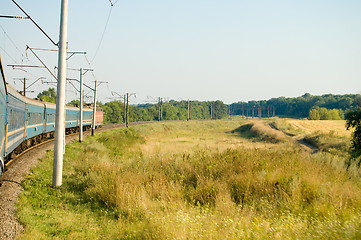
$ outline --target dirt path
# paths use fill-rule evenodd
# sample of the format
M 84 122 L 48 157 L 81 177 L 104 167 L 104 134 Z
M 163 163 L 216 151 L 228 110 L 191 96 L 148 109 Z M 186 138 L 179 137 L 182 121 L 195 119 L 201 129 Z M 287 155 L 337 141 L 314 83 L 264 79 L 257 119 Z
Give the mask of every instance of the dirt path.
M 304 138 L 304 136 L 295 136 L 288 133 L 282 131 L 275 127 L 273 123 L 269 123 L 269 126 L 274 129 L 278 131 L 280 131 L 284 133 L 284 134 L 290 138 L 290 140 L 298 144 L 305 152 L 310 152 L 308 153 L 314 154 L 318 152 L 319 150 L 319 149 L 312 145 L 307 143 Z
M 5 240 L 14 239 L 23 230 L 23 226 L 17 221 L 15 208 L 15 204 L 19 195 L 23 191 L 21 183 L 29 172 L 31 168 L 37 164 L 39 159 L 45 156 L 47 150 L 53 150 L 54 146 L 54 142 L 52 141 L 36 147 L 17 158 L 3 175 L 0 184 L 0 239 Z M 124 124 L 112 124 L 96 130 L 97 133 L 115 128 L 119 128 L 124 127 Z M 67 144 L 78 139 L 78 134 L 66 136 L 66 144 Z M 84 137 L 90 136 L 90 131 L 84 132 Z M 130 125 L 137 125 L 134 123 Z

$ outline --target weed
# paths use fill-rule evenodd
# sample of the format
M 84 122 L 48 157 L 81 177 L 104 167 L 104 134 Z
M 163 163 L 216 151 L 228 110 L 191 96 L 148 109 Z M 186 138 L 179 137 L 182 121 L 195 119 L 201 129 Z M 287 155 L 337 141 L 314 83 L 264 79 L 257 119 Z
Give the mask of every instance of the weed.
M 278 143 L 286 140 L 286 139 L 285 135 L 281 132 L 273 129 L 268 125 L 264 124 L 265 123 L 258 121 L 254 121 L 256 122 L 247 123 L 232 131 L 232 133 L 236 133 L 235 132 L 239 133 L 242 137 L 250 139 L 254 139 L 260 141 L 264 141 L 274 143 Z
M 308 239 L 312 238 L 329 239 L 358 239 L 361 235 L 361 195 L 359 175 L 350 173 L 341 163 L 344 159 L 339 155 L 333 155 L 326 152 L 310 155 L 282 142 L 283 137 L 276 136 L 267 124 L 259 122 L 244 122 L 232 121 L 206 121 L 163 123 L 111 131 L 86 140 L 82 144 L 74 143 L 68 146 L 64 160 L 64 179 L 62 188 L 51 188 L 52 155 L 51 151 L 31 173 L 23 184 L 24 189 L 17 206 L 19 217 L 26 230 L 20 238 L 27 239 L 204 239 Z M 255 134 L 248 138 L 239 138 L 239 134 Z M 239 128 L 232 134 L 230 130 Z

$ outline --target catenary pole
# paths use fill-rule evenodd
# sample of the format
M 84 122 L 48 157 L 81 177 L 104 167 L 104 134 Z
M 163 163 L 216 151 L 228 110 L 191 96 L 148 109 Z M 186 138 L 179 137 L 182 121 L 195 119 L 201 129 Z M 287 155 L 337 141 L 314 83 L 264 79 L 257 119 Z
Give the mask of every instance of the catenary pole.
M 158 121 L 161 121 L 161 115 L 160 111 L 161 113 L 160 106 L 160 102 L 161 100 L 160 99 L 162 98 L 158 97 Z
M 160 98 L 160 119 L 162 122 L 163 112 L 163 98 Z
M 80 121 L 79 126 L 79 142 L 82 142 L 83 140 L 83 100 L 84 96 L 83 85 L 83 68 L 80 68 L 80 96 L 79 117 Z
M 96 109 L 97 93 L 97 80 L 95 80 L 94 96 L 93 112 L 92 124 L 92 128 L 91 135 L 94 136 L 95 126 L 96 113 Z
M 67 71 L 66 67 L 67 37 L 68 13 L 68 0 L 62 0 L 61 3 L 60 29 L 59 38 L 58 68 L 57 94 L 56 109 L 56 120 L 54 152 L 53 173 L 53 187 L 57 187 L 62 185 L 63 154 L 64 143 L 65 121 L 65 101 L 66 79 Z
M 24 78 L 23 89 L 23 96 L 26 96 L 26 78 Z
M 187 121 L 191 120 L 190 119 L 190 101 L 188 98 L 188 102 L 187 113 Z
M 126 94 L 124 94 L 124 114 L 123 112 L 124 120 L 125 125 L 126 123 Z
M 126 126 L 128 129 L 129 121 L 129 93 L 126 93 Z

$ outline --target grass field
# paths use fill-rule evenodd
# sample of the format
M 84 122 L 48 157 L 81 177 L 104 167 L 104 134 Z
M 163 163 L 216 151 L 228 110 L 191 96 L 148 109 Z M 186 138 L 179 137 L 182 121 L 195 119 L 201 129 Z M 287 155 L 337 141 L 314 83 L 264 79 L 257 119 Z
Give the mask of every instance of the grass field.
M 349 137 L 333 126 L 342 126 L 336 121 L 325 124 L 313 121 L 290 120 L 274 123 L 279 131 L 271 127 L 269 121 L 221 120 L 159 123 L 109 131 L 88 138 L 82 144 L 75 142 L 67 146 L 64 162 L 64 176 L 62 188 L 51 188 L 52 166 L 52 152 L 34 169 L 23 184 L 24 190 L 17 204 L 19 218 L 26 228 L 20 239 L 270 239 L 361 239 L 361 183 L 358 169 L 345 169 L 347 153 L 344 148 L 339 148 L 338 152 L 330 151 L 331 147 L 314 155 L 304 151 L 289 135 L 327 134 L 328 139 L 341 139 L 347 142 Z

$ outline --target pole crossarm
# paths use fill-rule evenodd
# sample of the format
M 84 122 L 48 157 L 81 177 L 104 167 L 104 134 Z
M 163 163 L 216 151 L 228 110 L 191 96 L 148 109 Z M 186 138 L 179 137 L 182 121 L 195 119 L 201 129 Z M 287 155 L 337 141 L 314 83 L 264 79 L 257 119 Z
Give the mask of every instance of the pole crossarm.
M 45 77 L 41 77 L 36 80 L 31 84 L 25 88 L 25 90 L 29 89 L 29 88 L 39 81 L 39 80 L 46 79 Z M 13 80 L 18 80 L 23 82 L 25 78 L 13 78 Z
M 82 74 L 82 75 L 86 75 L 84 74 L 89 71 L 95 71 L 92 69 L 86 69 L 82 68 L 84 69 L 82 70 L 86 72 Z M 67 70 L 77 71 L 80 72 L 80 69 L 71 68 L 67 68 Z M 55 69 L 57 69 L 56 65 L 54 68 Z
M 97 87 L 104 83 L 108 84 L 107 83 L 109 82 L 103 82 L 95 81 L 98 83 L 96 85 Z
M 68 60 L 73 56 L 76 54 L 81 54 L 86 55 L 87 53 L 88 52 L 80 51 L 66 51 L 68 52 L 66 53 L 71 55 L 67 57 L 66 60 Z M 37 51 L 43 51 L 58 52 L 58 50 L 52 49 L 36 48 L 31 48 L 32 50 Z
M 71 86 L 73 86 L 74 89 L 78 92 L 79 92 L 81 91 L 77 89 L 71 81 L 69 81 L 71 79 L 66 79 L 68 80 Z
M 124 94 L 122 95 L 114 91 L 111 91 L 111 94 L 114 96 L 115 93 L 119 98 L 123 98 L 125 95 Z M 115 98 L 117 98 L 116 96 Z
M 45 68 L 44 66 L 30 65 L 26 65 L 14 64 L 10 64 L 6 66 L 8 66 L 14 68 L 12 69 L 17 68 Z
M 27 50 L 29 49 L 35 56 L 40 62 L 48 71 L 53 77 L 56 81 L 57 79 L 57 78 L 46 65 L 40 58 L 32 49 L 33 48 L 31 48 L 27 45 L 26 51 Z
M 34 85 L 34 84 L 40 80 L 45 79 L 47 79 L 45 77 L 41 77 L 39 78 L 31 84 L 25 89 L 27 89 Z
M 80 83 L 81 82 L 77 79 L 71 78 L 67 78 L 67 80 L 74 81 L 76 81 Z M 90 90 L 95 91 L 95 89 L 90 87 L 90 86 L 87 85 L 83 83 L 83 85 L 90 89 Z
M 67 51 L 67 54 L 70 54 L 71 56 L 67 58 L 67 60 L 73 56 L 73 55 L 78 54 L 84 54 L 84 55 L 88 53 L 84 51 Z M 38 51 L 47 51 L 54 52 L 58 52 L 58 50 L 54 49 L 38 48 L 32 48 L 33 50 Z
M 84 55 L 88 53 L 86 52 L 66 52 L 71 55 L 67 57 L 66 60 L 68 60 L 73 56 L 76 54 L 83 54 Z
M 17 16 L 2 15 L 0 15 L 0 18 L 4 18 L 19 19 L 29 19 L 29 17 Z

